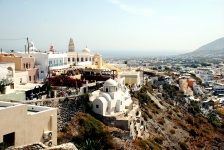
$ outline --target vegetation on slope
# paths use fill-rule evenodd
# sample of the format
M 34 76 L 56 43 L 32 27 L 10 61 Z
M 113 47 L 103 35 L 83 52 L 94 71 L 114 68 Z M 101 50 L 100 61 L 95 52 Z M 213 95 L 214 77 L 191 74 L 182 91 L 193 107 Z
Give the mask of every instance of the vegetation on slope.
M 97 150 L 106 149 L 112 149 L 113 147 L 112 137 L 108 131 L 101 122 L 93 117 L 89 114 L 81 113 L 79 113 L 75 116 L 74 116 L 68 126 L 64 128 L 63 132 L 59 133 L 58 139 L 58 143 L 72 142 L 80 149 L 93 149 L 91 150 L 99 149 Z
M 197 149 L 222 149 L 224 145 L 224 135 L 223 122 L 218 121 L 217 116 L 210 114 L 206 117 L 201 114 L 198 104 L 194 102 L 188 104 L 183 100 L 183 96 L 181 92 L 177 89 L 171 86 L 166 88 L 168 89 L 164 89 L 163 94 L 164 95 L 161 99 L 157 98 L 162 106 L 163 105 L 166 109 L 162 110 L 149 98 L 145 95 L 147 94 L 143 89 L 141 94 L 138 92 L 134 94 L 135 98 L 139 99 L 141 106 L 142 114 L 147 123 L 148 128 L 149 138 L 145 139 L 136 139 L 135 142 L 136 146 L 138 146 L 142 149 Z M 158 140 L 158 136 L 162 136 L 162 140 Z M 174 105 L 178 101 L 180 105 Z M 145 87 L 142 88 L 145 89 Z

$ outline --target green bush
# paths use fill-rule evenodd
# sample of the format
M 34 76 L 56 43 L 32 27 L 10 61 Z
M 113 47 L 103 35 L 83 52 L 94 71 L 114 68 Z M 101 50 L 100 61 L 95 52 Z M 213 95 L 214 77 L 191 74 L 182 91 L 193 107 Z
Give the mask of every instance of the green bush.
M 113 148 L 112 136 L 110 134 L 107 130 L 105 130 L 102 123 L 90 115 L 89 114 L 85 114 L 85 116 L 83 116 L 79 119 L 78 123 L 80 127 L 79 132 L 79 133 L 77 136 L 73 137 L 72 141 L 79 147 L 87 147 L 91 145 L 92 146 L 97 146 L 92 148 L 96 149 L 109 149 Z M 99 143 L 101 144 L 96 144 Z M 99 147 L 100 145 L 100 148 Z
M 4 142 L 0 143 L 0 150 L 4 150 L 9 146 L 5 143 Z

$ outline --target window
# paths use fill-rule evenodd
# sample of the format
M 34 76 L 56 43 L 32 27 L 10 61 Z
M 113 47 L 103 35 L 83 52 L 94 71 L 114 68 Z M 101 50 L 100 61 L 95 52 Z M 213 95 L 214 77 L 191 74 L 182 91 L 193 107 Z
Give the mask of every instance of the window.
M 41 69 L 41 73 L 44 73 L 43 69 L 42 71 Z
M 88 58 L 85 58 L 85 61 L 88 61 Z
M 72 62 L 76 61 L 75 60 L 75 58 L 72 58 Z
M 35 80 L 35 76 L 33 76 L 34 82 Z
M 99 108 L 99 105 L 96 105 L 96 108 Z
M 122 102 L 121 100 L 121 104 L 122 106 Z
M 24 70 L 26 66 L 24 62 Z
M 29 81 L 31 81 L 31 76 L 29 76 Z
M 79 58 L 77 58 L 77 62 L 79 62 Z
M 22 78 L 20 78 L 20 85 L 22 82 Z
M 70 62 L 70 58 L 68 58 L 68 62 Z
M 89 57 L 89 61 L 91 61 L 91 57 Z
M 106 88 L 106 92 L 109 92 L 109 90 L 107 86 Z
M 83 62 L 83 58 L 81 58 L 81 62 Z
M 26 69 L 28 69 L 28 63 L 26 63 Z
M 15 132 L 10 133 L 5 135 L 3 135 L 3 142 L 8 146 L 13 146 L 15 143 Z

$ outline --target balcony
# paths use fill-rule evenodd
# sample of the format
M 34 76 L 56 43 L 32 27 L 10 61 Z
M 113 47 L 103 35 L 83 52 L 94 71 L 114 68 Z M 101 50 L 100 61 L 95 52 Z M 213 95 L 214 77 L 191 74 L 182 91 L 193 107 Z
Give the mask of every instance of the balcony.
M 50 67 L 63 66 L 68 64 L 66 63 L 60 63 L 58 64 L 49 64 L 49 68 Z

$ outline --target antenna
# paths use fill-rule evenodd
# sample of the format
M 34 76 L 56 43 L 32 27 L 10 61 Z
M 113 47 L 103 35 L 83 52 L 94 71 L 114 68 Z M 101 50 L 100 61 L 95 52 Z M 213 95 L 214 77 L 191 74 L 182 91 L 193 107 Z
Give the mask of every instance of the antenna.
M 29 53 L 29 41 L 27 36 L 28 49 L 28 55 Z

